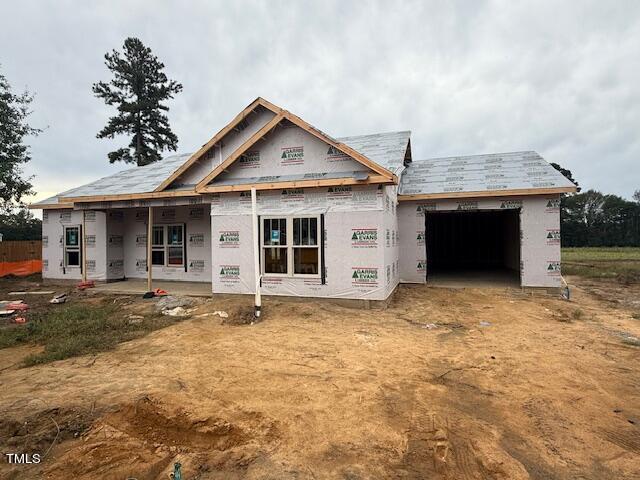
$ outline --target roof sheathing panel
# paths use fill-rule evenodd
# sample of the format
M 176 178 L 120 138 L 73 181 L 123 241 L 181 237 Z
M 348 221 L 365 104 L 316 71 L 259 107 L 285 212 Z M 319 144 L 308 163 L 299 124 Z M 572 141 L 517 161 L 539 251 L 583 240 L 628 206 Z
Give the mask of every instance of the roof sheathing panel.
M 423 160 L 414 160 L 403 173 L 400 183 L 399 195 L 441 194 L 463 192 L 484 192 L 488 191 L 546 189 L 576 187 L 572 183 L 534 151 L 439 158 Z
M 410 131 L 399 131 L 373 134 L 369 135 L 354 136 L 338 138 L 337 141 L 345 144 L 352 148 L 372 161 L 395 174 L 399 174 L 404 166 L 404 160 L 411 133 Z
M 183 154 L 167 157 L 157 162 L 144 166 L 131 168 L 97 180 L 87 184 L 67 191 L 57 195 L 60 198 L 70 197 L 145 193 L 154 191 L 160 184 L 183 164 L 192 154 Z

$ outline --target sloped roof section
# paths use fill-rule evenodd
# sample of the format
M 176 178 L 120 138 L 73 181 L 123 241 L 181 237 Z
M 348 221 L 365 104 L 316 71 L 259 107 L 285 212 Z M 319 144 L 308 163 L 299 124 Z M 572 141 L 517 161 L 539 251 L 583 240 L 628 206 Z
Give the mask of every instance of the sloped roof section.
M 65 197 L 75 197 L 130 194 L 152 192 L 187 160 L 192 154 L 182 154 L 167 157 L 157 162 L 140 167 L 133 167 L 99 179 L 95 181 L 61 193 L 52 198 L 64 201 Z
M 337 141 L 345 144 L 352 148 L 372 161 L 395 174 L 399 174 L 404 166 L 404 160 L 411 133 L 410 131 L 399 131 L 397 132 L 391 132 L 338 138 Z
M 483 195 L 517 191 L 536 193 L 551 193 L 551 191 L 575 191 L 575 185 L 567 179 L 534 151 L 437 158 L 424 160 L 414 160 L 403 173 L 400 182 L 399 195 L 408 195 L 442 197 L 478 193 Z

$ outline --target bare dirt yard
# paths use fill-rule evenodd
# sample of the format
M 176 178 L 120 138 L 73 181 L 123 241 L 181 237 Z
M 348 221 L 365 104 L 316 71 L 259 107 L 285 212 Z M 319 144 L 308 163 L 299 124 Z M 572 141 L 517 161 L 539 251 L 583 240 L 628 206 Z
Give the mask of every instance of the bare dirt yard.
M 0 479 L 168 479 L 176 461 L 182 464 L 183 479 L 564 479 L 640 479 L 640 284 L 624 285 L 611 280 L 572 280 L 572 301 L 499 290 L 454 290 L 402 285 L 386 310 L 352 309 L 327 302 L 266 299 L 264 321 L 251 326 L 237 321 L 249 308 L 251 299 L 244 297 L 201 300 L 190 317 L 122 343 L 111 350 L 25 367 L 24 359 L 43 349 L 30 343 L 0 349 L 0 445 L 3 452 L 38 453 L 44 456 L 39 465 L 8 465 L 4 458 L 0 463 Z M 101 298 L 89 293 L 71 296 L 70 304 L 113 303 L 124 318 L 136 311 L 144 324 L 154 301 L 131 297 Z M 229 312 L 228 320 L 206 314 L 217 310 Z M 0 284 L 1 294 L 17 286 Z

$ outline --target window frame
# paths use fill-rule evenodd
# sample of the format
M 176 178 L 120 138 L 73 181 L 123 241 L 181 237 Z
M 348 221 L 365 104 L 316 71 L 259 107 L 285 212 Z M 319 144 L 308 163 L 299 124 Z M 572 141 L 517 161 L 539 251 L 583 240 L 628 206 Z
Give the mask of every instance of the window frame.
M 186 229 L 184 224 L 178 223 L 173 223 L 171 224 L 159 224 L 153 225 L 152 230 L 151 247 L 152 253 L 151 257 L 152 267 L 184 268 L 186 264 L 186 244 L 185 233 Z M 181 248 L 182 254 L 182 260 L 180 264 L 169 264 L 169 248 Z M 169 244 L 169 228 L 177 227 L 181 229 L 182 235 L 181 234 L 182 240 L 179 244 Z M 153 264 L 153 251 L 159 251 L 163 252 L 163 264 Z M 162 244 L 154 244 L 154 231 L 157 229 L 162 229 Z
M 151 256 L 151 265 L 161 267 L 166 265 L 166 253 L 165 249 L 166 243 L 166 230 L 164 225 L 153 225 L 152 229 L 151 248 L 152 251 Z M 156 228 L 162 230 L 162 244 L 154 244 L 154 240 Z M 153 252 L 163 252 L 163 263 L 153 263 Z
M 321 235 L 324 235 L 321 231 L 321 215 L 268 215 L 266 216 L 260 216 L 259 242 L 260 252 L 260 268 L 261 276 L 265 278 L 321 278 L 322 270 Z M 293 232 L 294 219 L 316 219 L 316 245 L 295 245 Z M 317 271 L 319 273 L 313 274 L 295 273 L 294 252 L 295 249 L 316 249 L 318 262 Z M 287 273 L 265 273 L 265 250 L 269 248 L 279 248 L 286 249 L 287 253 Z M 276 245 L 264 244 L 265 220 L 274 220 L 285 219 L 286 244 Z
M 78 268 L 82 269 L 83 262 L 82 255 L 82 246 L 83 238 L 82 229 L 81 225 L 65 225 L 63 233 L 63 264 L 65 268 Z M 77 236 L 78 240 L 77 245 L 68 246 L 67 241 L 67 231 L 72 229 L 77 230 Z M 78 252 L 78 264 L 70 265 L 68 262 L 68 252 Z

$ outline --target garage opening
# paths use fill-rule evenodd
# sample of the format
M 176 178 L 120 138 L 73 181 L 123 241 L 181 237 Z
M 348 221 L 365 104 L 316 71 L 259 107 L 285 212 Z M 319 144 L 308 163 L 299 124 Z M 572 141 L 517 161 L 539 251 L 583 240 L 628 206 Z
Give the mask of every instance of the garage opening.
M 520 210 L 499 210 L 501 211 L 445 212 L 428 212 L 425 218 L 427 273 L 428 284 L 456 287 L 475 286 L 520 287 Z

